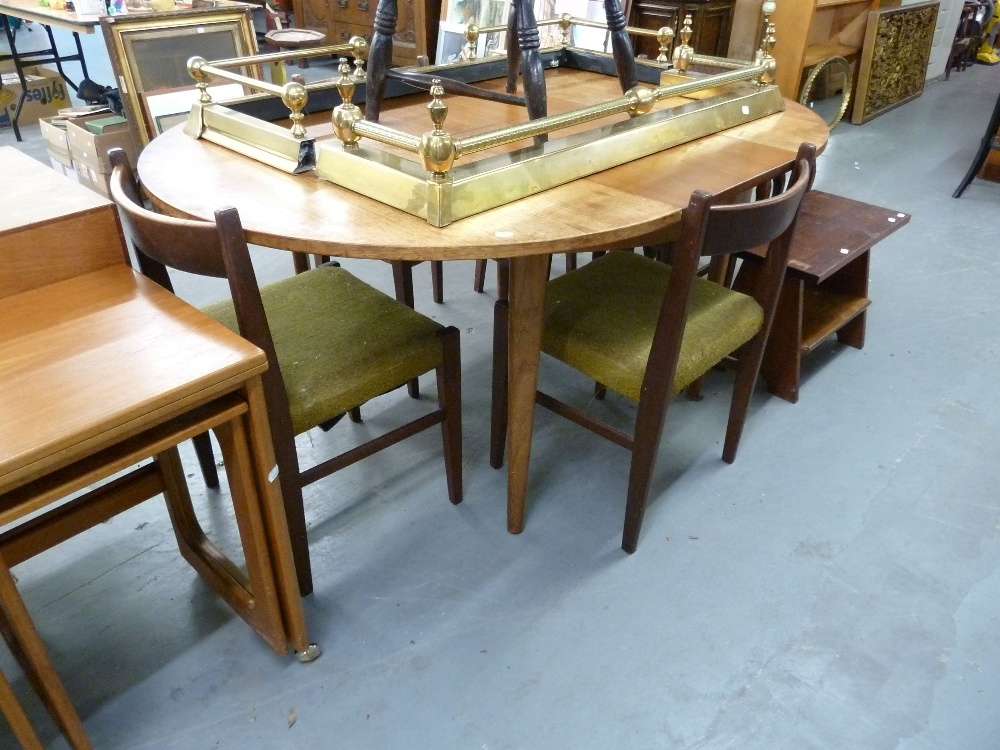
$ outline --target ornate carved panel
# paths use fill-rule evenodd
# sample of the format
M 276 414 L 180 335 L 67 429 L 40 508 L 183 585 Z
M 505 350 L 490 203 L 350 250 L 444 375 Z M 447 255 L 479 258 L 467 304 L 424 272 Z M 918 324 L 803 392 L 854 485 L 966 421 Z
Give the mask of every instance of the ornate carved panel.
M 936 23 L 939 3 L 934 1 L 870 12 L 860 67 L 856 97 L 852 118 L 853 124 L 860 124 L 922 94 Z

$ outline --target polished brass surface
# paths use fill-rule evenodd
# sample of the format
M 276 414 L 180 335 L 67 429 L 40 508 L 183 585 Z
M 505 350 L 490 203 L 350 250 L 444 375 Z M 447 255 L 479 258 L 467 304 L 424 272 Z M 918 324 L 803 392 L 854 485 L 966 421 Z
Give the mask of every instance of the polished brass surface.
M 709 100 L 693 101 L 548 142 L 453 167 L 445 174 L 431 176 L 416 162 L 376 148 L 363 146 L 346 151 L 341 143 L 330 141 L 317 144 L 317 172 L 322 178 L 419 217 L 437 227 L 656 152 L 784 110 L 782 95 L 774 85 L 761 90 L 754 83 L 732 86 L 734 90 Z
M 305 169 L 312 144 L 301 127 L 302 109 L 311 89 L 337 87 L 343 103 L 331 112 L 336 140 L 316 145 L 316 167 L 320 177 L 424 219 L 439 226 L 670 147 L 784 110 L 783 99 L 774 84 L 774 26 L 768 22 L 753 63 L 695 55 L 690 45 L 691 19 L 686 17 L 673 63 L 645 61 L 645 65 L 664 69 L 659 86 L 634 86 L 619 98 L 457 139 L 445 130 L 448 106 L 442 98 L 445 90 L 441 76 L 451 69 L 493 63 L 477 60 L 420 69 L 419 74 L 431 81 L 431 100 L 428 109 L 433 128 L 418 136 L 364 119 L 359 108 L 352 104 L 355 82 L 346 58 L 341 59 L 338 79 L 289 89 L 253 81 L 256 89 L 280 94 L 292 113 L 292 133 L 217 105 L 202 103 L 184 131 L 193 137 L 207 138 L 291 172 Z M 458 158 L 622 114 L 629 119 L 457 166 Z M 199 58 L 189 68 L 199 82 L 215 75 L 244 83 L 241 77 Z M 563 31 L 563 48 L 567 50 L 571 25 L 607 26 L 564 15 L 538 25 L 559 25 Z M 655 31 L 627 29 L 657 37 L 664 52 L 674 33 L 665 26 Z M 491 27 L 468 26 L 465 37 L 472 44 Z M 679 98 L 687 103 L 655 110 L 657 102 Z M 692 64 L 721 72 L 711 74 L 687 72 Z M 397 148 L 403 155 L 368 144 L 365 140 Z M 578 50 L 598 61 L 609 54 Z M 365 50 L 347 45 L 359 60 Z
M 659 53 L 656 59 L 657 62 L 664 63 L 669 62 L 670 59 L 667 53 L 674 37 L 674 31 L 669 27 L 661 27 L 657 32 L 656 37 L 659 44 Z
M 633 90 L 628 94 L 602 103 L 508 127 L 459 139 L 456 143 L 459 156 L 486 150 L 524 139 L 578 125 L 618 113 L 628 112 L 634 115 L 639 99 L 648 95 L 638 93 Z M 752 65 L 742 69 L 704 78 L 691 79 L 685 82 L 650 89 L 654 103 L 670 97 L 680 96 L 710 87 L 718 87 L 756 78 L 763 70 Z
M 291 133 L 293 137 L 300 139 L 306 137 L 306 131 L 302 121 L 304 117 L 302 111 L 308 100 L 308 93 L 304 85 L 296 81 L 291 81 L 284 85 L 281 95 L 282 101 L 291 112 L 290 118 L 292 122 Z
M 261 162 L 293 174 L 313 169 L 315 165 L 315 145 L 313 139 L 297 138 L 287 129 L 251 116 L 236 112 L 219 104 L 197 102 L 193 105 L 183 132 L 192 137 L 203 138 Z
M 693 48 L 689 43 L 693 34 L 692 25 L 692 15 L 686 15 L 679 36 L 682 43 L 675 48 L 672 59 L 673 67 L 678 70 L 683 71 L 688 70 L 695 53 Z
M 353 126 L 363 118 L 360 108 L 353 104 L 353 96 L 355 88 L 355 83 L 350 74 L 350 66 L 346 58 L 340 58 L 339 67 L 340 77 L 337 81 L 337 87 L 342 99 L 342 104 L 335 108 L 332 113 L 332 121 L 335 134 L 343 143 L 345 148 L 354 148 L 360 138 Z
M 430 92 L 433 98 L 428 107 L 429 112 L 434 128 L 431 132 L 426 133 L 421 136 L 418 150 L 424 169 L 432 173 L 435 182 L 441 182 L 451 167 L 457 155 L 456 146 L 452 136 L 444 130 L 444 123 L 447 116 L 448 106 L 441 98 L 444 94 L 444 90 L 439 79 L 435 79 Z

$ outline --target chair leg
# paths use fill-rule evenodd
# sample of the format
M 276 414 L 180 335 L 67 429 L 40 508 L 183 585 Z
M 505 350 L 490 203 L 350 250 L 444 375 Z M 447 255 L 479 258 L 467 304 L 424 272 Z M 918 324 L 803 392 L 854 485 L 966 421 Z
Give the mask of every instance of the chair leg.
M 565 259 L 566 273 L 577 269 L 577 253 L 566 253 Z
M 475 264 L 474 291 L 479 293 L 483 293 L 485 284 L 485 279 L 487 267 L 487 259 L 478 259 Z
M 448 492 L 451 504 L 459 504 L 463 499 L 462 482 L 462 433 L 460 335 L 457 328 L 449 326 L 438 333 L 443 350 L 442 363 L 437 369 L 437 381 L 440 404 L 444 411 L 444 420 L 441 425 Z
M 594 386 L 594 398 L 597 400 L 602 400 L 606 397 L 607 387 L 600 383 L 595 381 Z
M 732 463 L 735 459 L 747 415 L 749 404 L 759 372 L 767 337 L 767 331 L 760 331 L 744 352 L 740 352 L 738 369 L 734 388 L 723 451 L 723 460 L 727 463 Z
M 443 304 L 443 261 L 431 261 L 432 295 L 434 302 L 438 304 Z
M 219 479 L 215 461 L 214 453 L 209 433 L 208 432 L 195 436 L 192 441 L 203 477 L 205 485 L 212 489 L 219 489 Z
M 640 402 L 636 422 L 629 479 L 622 543 L 622 549 L 629 554 L 635 553 L 649 492 L 650 480 L 658 451 L 668 403 L 668 396 L 662 392 L 646 394 L 645 400 Z
M 508 344 L 509 322 L 509 300 L 500 298 L 494 305 L 492 384 L 490 440 L 490 465 L 497 470 L 503 467 L 504 459 L 507 423 L 508 389 Z
M 395 261 L 391 262 L 396 299 L 412 309 L 415 307 L 414 299 L 412 269 L 413 264 L 405 261 Z M 418 379 L 414 378 L 407 383 L 407 391 L 411 398 L 419 399 L 419 384 Z
M 354 423 L 361 423 L 362 421 L 360 407 L 353 407 L 348 412 L 350 420 Z
M 22 600 L 6 563 L 0 560 L 0 630 L 23 669 L 73 750 L 92 750 L 92 746 L 77 714 Z
M 309 256 L 299 253 L 293 253 L 293 262 L 295 273 L 299 274 L 309 270 Z
M 23 750 L 44 750 L 43 745 L 32 727 L 26 714 L 4 674 L 0 671 L 0 708 Z
M 498 259 L 497 266 L 498 299 L 507 299 L 509 296 L 510 264 L 508 259 Z

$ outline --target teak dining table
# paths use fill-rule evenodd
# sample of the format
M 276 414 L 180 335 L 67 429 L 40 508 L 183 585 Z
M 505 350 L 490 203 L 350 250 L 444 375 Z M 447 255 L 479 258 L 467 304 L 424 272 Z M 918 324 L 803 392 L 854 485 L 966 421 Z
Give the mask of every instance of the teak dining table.
M 0 149 L 0 173 L 19 176 L 0 187 L 0 204 L 13 209 L 0 212 L 0 447 L 0 623 L 3 634 L 75 749 L 91 747 L 16 589 L 9 568 L 152 497 L 164 492 L 180 551 L 204 579 L 278 655 L 293 647 L 304 661 L 319 651 L 308 643 L 275 466 L 260 377 L 268 366 L 264 352 L 130 268 L 116 209 L 111 202 L 9 147 Z M 222 447 L 245 564 L 245 572 L 209 541 L 195 517 L 176 445 L 208 429 L 214 430 Z
M 605 250 L 663 243 L 675 238 L 682 211 L 696 188 L 714 192 L 753 186 L 793 159 L 800 143 L 809 141 L 822 151 L 830 133 L 824 122 L 809 109 L 787 100 L 785 111 L 648 156 L 438 228 L 408 214 L 319 179 L 315 173 L 287 174 L 204 140 L 189 137 L 177 126 L 147 145 L 137 164 L 144 191 L 158 208 L 172 215 L 209 220 L 218 207 L 229 204 L 238 208 L 249 241 L 266 247 L 319 255 L 403 261 L 510 258 L 509 400 L 508 405 L 508 531 L 519 534 L 523 528 L 548 259 L 554 253 Z M 525 121 L 524 109 L 494 102 L 445 98 L 450 107 L 445 128 L 458 137 L 477 130 Z M 581 71 L 563 69 L 546 72 L 549 114 L 621 94 L 615 80 L 582 83 Z M 414 96 L 407 104 L 391 99 L 384 106 L 380 121 L 414 134 L 430 130 L 426 96 Z M 331 131 L 328 123 L 309 130 L 319 138 Z

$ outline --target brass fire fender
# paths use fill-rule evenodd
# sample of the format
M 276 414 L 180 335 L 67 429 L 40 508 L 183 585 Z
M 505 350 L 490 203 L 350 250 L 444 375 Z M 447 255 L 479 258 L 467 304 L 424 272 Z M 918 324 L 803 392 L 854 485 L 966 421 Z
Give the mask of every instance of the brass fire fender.
M 332 112 L 338 140 L 315 144 L 318 176 L 443 227 L 454 221 L 697 138 L 783 111 L 784 102 L 774 82 L 774 26 L 768 21 L 775 3 L 764 3 L 765 32 L 754 62 L 745 62 L 696 56 L 690 46 L 690 22 L 687 18 L 670 68 L 663 53 L 674 36 L 670 29 L 626 31 L 656 35 L 662 47 L 659 59 L 643 63 L 663 68 L 660 87 L 632 86 L 618 99 L 456 140 L 443 128 L 447 113 L 441 80 L 434 80 L 429 108 L 434 129 L 418 136 L 365 120 L 353 100 L 365 50 L 363 39 L 340 47 L 355 54 L 355 70 L 342 58 L 338 80 L 306 85 L 291 83 L 281 87 L 244 78 L 225 69 L 259 61 L 255 58 L 209 63 L 198 57 L 189 61 L 189 69 L 202 91 L 201 101 L 194 106 L 184 131 L 194 137 L 203 137 L 293 173 L 308 169 L 313 146 L 300 125 L 309 91 L 336 86 L 344 102 Z M 279 95 L 291 112 L 291 131 L 232 111 L 211 101 L 206 89 L 209 77 L 221 77 Z M 543 143 L 549 133 L 619 113 L 628 113 L 630 119 Z M 453 162 L 462 156 L 535 136 L 535 145 L 458 166 Z M 563 49 L 570 49 L 567 29 L 575 22 L 593 26 L 593 22 L 564 16 L 546 23 L 557 23 L 564 29 Z M 359 142 L 364 138 L 415 154 L 414 161 Z M 689 95 L 692 100 L 680 106 L 654 111 L 657 100 Z M 724 70 L 716 74 L 697 74 L 687 71 L 692 64 Z M 454 65 L 407 70 L 442 75 Z M 466 37 L 473 41 L 476 34 L 491 30 L 470 28 Z M 573 50 L 594 57 L 610 57 L 603 53 Z M 487 60 L 458 63 L 463 66 L 491 63 Z M 614 60 L 624 87 L 620 60 Z M 368 69 L 368 94 L 373 89 Z

